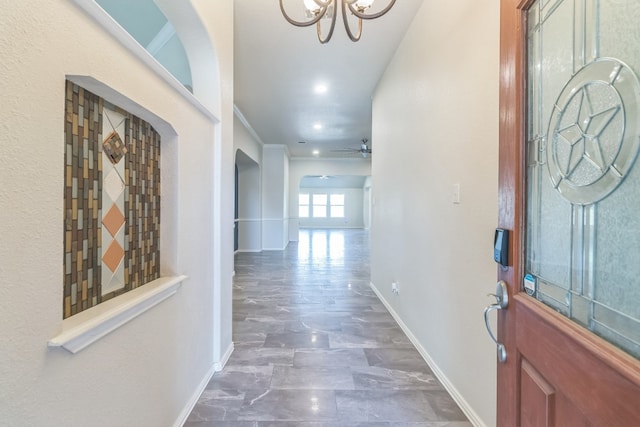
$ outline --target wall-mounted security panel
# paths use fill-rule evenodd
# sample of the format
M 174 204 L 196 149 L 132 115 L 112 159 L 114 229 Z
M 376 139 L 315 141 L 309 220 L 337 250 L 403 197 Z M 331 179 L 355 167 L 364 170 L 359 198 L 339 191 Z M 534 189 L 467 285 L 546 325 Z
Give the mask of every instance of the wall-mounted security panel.
M 502 266 L 507 267 L 508 265 L 509 234 L 508 230 L 499 228 L 495 230 L 494 245 L 494 260 Z

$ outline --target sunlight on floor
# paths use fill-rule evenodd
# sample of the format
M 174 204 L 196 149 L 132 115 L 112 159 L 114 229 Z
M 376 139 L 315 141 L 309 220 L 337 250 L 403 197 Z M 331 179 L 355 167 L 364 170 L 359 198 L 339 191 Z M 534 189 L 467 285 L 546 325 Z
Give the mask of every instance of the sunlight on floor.
M 298 260 L 303 263 L 310 263 L 327 262 L 336 266 L 343 266 L 345 255 L 345 238 L 344 231 L 340 230 L 332 230 L 304 229 L 299 232 L 298 251 Z

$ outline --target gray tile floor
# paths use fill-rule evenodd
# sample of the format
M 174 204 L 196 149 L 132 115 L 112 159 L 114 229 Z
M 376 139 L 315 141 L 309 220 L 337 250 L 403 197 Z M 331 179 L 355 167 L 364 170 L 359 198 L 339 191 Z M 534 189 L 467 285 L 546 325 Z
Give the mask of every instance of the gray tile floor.
M 466 427 L 470 424 L 369 286 L 368 233 L 362 230 L 302 230 L 298 243 L 291 243 L 285 251 L 270 251 L 257 254 L 241 253 L 236 255 L 233 306 L 234 319 L 233 332 L 235 350 L 223 371 L 215 374 L 186 422 L 185 427 L 208 426 L 309 426 L 369 426 L 392 427 L 411 426 Z

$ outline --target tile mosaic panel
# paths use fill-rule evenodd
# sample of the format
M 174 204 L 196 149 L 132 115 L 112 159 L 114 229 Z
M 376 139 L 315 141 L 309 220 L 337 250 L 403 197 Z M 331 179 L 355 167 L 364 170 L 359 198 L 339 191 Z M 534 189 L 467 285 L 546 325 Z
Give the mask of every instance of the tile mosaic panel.
M 102 194 L 103 209 L 102 226 L 103 224 L 102 239 L 103 248 L 109 248 L 103 255 L 102 282 L 102 296 L 123 293 L 125 286 L 123 263 L 125 255 L 124 248 L 125 242 L 124 232 L 120 232 L 126 225 L 126 220 L 124 215 L 125 167 L 124 156 L 128 150 L 122 139 L 125 133 L 127 117 L 126 112 L 121 112 L 111 105 L 105 105 L 103 111 L 103 125 L 102 134 L 107 135 L 102 144 L 103 151 L 102 156 L 103 162 L 104 190 Z
M 104 152 L 113 164 L 117 164 L 127 152 L 127 149 L 122 140 L 119 134 L 114 130 L 105 140 L 103 144 L 103 148 Z
M 98 303 L 101 269 L 101 239 L 100 232 L 102 176 L 99 141 L 101 140 L 102 100 L 93 94 L 67 81 L 66 88 L 65 117 L 65 177 L 64 200 L 64 284 L 63 317 L 67 318 Z
M 158 278 L 160 269 L 159 238 L 160 216 L 160 136 L 149 124 L 76 85 L 66 81 L 65 118 L 64 259 L 64 286 L 63 319 Z
M 160 256 L 159 243 L 160 221 L 160 136 L 150 124 L 132 115 L 125 132 L 125 142 L 130 152 L 126 155 L 125 174 L 127 185 L 125 189 L 124 208 L 127 223 L 125 231 L 125 247 L 128 252 L 124 262 L 125 270 L 125 289 L 132 289 L 160 277 Z

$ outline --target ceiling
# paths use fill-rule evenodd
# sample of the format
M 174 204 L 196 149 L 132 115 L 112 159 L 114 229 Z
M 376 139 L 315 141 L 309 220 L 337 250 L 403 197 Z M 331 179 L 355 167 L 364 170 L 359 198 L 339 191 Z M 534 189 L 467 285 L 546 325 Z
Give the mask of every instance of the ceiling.
M 300 188 L 356 188 L 363 189 L 367 176 L 355 176 L 347 175 L 343 176 L 325 175 L 319 176 L 305 176 L 301 179 Z
M 235 0 L 234 35 L 234 89 L 235 105 L 261 141 L 266 144 L 287 144 L 292 157 L 314 157 L 313 150 L 319 150 L 317 157 L 361 157 L 359 150 L 362 138 L 367 138 L 375 156 L 375 141 L 371 140 L 371 99 L 376 85 L 423 0 L 398 0 L 391 10 L 379 19 L 364 21 L 361 41 L 350 42 L 345 32 L 340 13 L 337 17 L 335 30 L 331 40 L 323 46 L 317 39 L 315 26 L 302 28 L 291 25 L 282 16 L 277 0 Z M 284 0 L 284 5 L 292 14 L 302 9 L 302 0 Z M 319 84 L 326 85 L 327 91 L 323 94 L 315 94 L 314 87 Z M 387 5 L 389 0 L 377 0 L 373 7 L 378 10 Z M 352 152 L 336 151 L 351 148 Z

